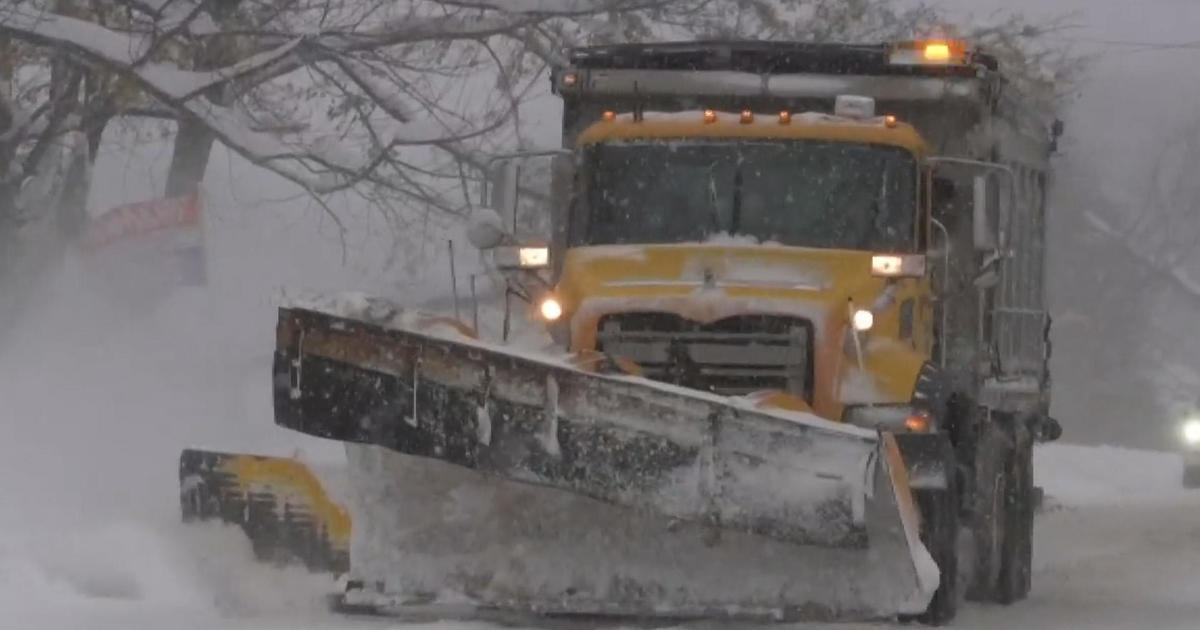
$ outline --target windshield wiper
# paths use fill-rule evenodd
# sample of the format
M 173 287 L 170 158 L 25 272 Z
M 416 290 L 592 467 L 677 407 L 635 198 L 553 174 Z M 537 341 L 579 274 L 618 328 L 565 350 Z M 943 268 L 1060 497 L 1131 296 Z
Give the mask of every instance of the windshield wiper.
M 720 220 L 717 189 L 715 179 L 715 173 L 716 163 L 710 165 L 708 170 L 710 211 L 711 234 L 717 234 L 721 232 Z
M 733 186 L 731 217 L 730 227 L 729 231 L 731 235 L 738 233 L 740 226 L 740 220 L 743 182 L 742 169 L 742 161 L 739 156 L 738 162 L 735 168 Z

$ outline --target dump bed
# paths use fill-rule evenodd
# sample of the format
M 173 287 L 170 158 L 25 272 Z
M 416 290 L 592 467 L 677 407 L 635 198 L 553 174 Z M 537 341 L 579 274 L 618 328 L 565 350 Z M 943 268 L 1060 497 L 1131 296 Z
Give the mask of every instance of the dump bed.
M 937 65 L 901 63 L 904 51 L 891 44 L 853 44 L 741 41 L 701 41 L 652 44 L 629 44 L 575 48 L 568 55 L 569 64 L 553 71 L 552 86 L 564 102 L 563 146 L 572 146 L 577 134 L 607 111 L 626 112 L 640 108 L 650 111 L 681 111 L 711 108 L 732 111 L 747 109 L 760 113 L 788 111 L 832 111 L 834 99 L 842 93 L 875 97 L 878 111 L 893 114 L 914 125 L 932 141 L 961 138 L 969 127 L 977 123 L 990 106 L 987 96 L 1000 89 L 995 57 L 967 50 L 960 62 Z

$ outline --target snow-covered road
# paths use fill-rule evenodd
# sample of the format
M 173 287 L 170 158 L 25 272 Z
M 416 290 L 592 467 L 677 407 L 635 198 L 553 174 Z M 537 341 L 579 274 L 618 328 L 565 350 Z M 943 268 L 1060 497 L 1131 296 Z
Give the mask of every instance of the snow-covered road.
M 1037 475 L 1051 497 L 1047 512 L 1038 519 L 1035 536 L 1034 590 L 1029 600 L 1010 607 L 966 606 L 956 626 L 967 628 L 1194 628 L 1200 626 L 1200 494 L 1185 492 L 1180 486 L 1181 463 L 1176 455 L 1110 448 L 1057 445 L 1042 448 L 1036 460 Z
M 169 518 L 158 521 L 109 519 L 99 523 L 52 523 L 22 531 L 9 529 L 0 547 L 0 603 L 6 628 L 33 630 L 171 628 L 181 630 L 201 630 L 401 628 L 405 630 L 499 628 L 487 624 L 454 622 L 405 624 L 392 620 L 336 617 L 322 608 L 322 594 L 332 586 L 323 579 L 295 571 L 282 571 L 254 564 L 239 532 L 214 526 L 184 526 Z M 1036 537 L 1034 591 L 1030 600 L 1008 607 L 965 604 L 954 627 L 983 630 L 1019 627 L 1054 628 L 1196 628 L 1200 611 L 1200 495 L 1178 489 L 1179 460 L 1172 455 L 1119 449 L 1057 445 L 1040 449 L 1037 468 L 1049 492 L 1048 509 L 1039 519 Z M 881 627 L 842 623 L 838 628 Z

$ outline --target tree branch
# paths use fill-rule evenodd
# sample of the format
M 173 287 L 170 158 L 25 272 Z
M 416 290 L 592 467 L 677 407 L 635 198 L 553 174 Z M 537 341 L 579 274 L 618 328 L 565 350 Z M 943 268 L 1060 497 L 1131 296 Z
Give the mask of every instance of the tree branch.
M 1151 255 L 1130 243 L 1128 238 L 1097 213 L 1090 210 L 1084 210 L 1084 217 L 1093 229 L 1117 242 L 1123 249 L 1148 270 L 1194 299 L 1200 300 L 1200 282 L 1192 278 L 1177 267 L 1169 267 L 1161 264 Z

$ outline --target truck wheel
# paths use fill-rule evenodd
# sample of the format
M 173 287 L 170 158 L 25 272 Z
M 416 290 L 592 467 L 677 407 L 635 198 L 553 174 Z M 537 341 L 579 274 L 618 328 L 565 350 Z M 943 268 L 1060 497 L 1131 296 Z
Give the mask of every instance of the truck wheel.
M 1031 583 L 1033 521 L 1032 447 L 1025 440 L 1017 439 L 1018 444 L 1009 462 L 1008 473 L 1009 480 L 1006 507 L 1006 524 L 997 601 L 1003 605 L 1024 599 L 1029 594 Z
M 914 495 L 922 517 L 921 539 L 930 552 L 940 571 L 939 585 L 925 612 L 915 618 L 918 622 L 938 627 L 949 622 L 956 616 L 958 597 L 957 581 L 958 573 L 957 535 L 959 526 L 957 490 L 952 487 L 946 490 L 916 490 Z
M 1010 520 L 1008 516 L 1009 481 L 1006 463 L 1012 448 L 1011 440 L 993 423 L 989 423 L 984 429 L 977 444 L 974 476 L 971 524 L 973 543 L 973 568 L 971 580 L 965 596 L 969 601 L 997 602 L 1003 563 L 1006 527 Z

